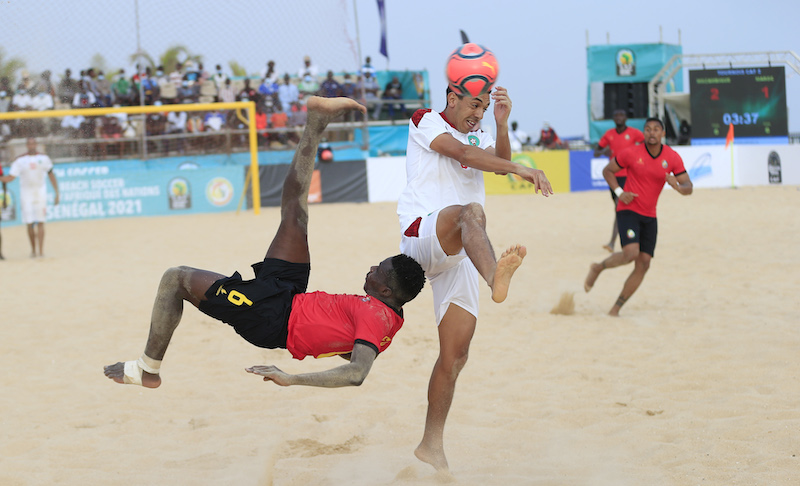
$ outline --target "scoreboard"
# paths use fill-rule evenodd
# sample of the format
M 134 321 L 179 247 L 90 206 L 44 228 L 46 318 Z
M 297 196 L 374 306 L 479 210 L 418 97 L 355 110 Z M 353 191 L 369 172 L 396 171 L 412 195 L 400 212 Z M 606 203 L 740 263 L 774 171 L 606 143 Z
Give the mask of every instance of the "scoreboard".
M 741 137 L 788 137 L 787 105 L 784 66 L 779 67 L 764 67 L 732 68 L 708 70 L 693 70 L 689 73 L 692 125 L 692 139 L 725 138 L 727 134 L 729 125 L 734 124 L 734 134 L 737 139 Z

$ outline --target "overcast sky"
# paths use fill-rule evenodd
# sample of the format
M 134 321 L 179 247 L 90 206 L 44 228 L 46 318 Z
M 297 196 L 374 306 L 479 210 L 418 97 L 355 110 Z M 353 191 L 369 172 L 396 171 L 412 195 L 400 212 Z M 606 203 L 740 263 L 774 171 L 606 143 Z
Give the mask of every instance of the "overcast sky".
M 378 68 L 429 70 L 434 109 L 443 109 L 445 57 L 460 43 L 460 28 L 474 41 L 492 49 L 499 60 L 501 71 L 498 83 L 508 88 L 513 101 L 512 119 L 533 136 L 546 120 L 563 136 L 588 136 L 586 56 L 587 38 L 591 44 L 654 43 L 681 43 L 684 54 L 707 54 L 782 51 L 800 52 L 798 25 L 800 6 L 796 0 L 779 0 L 710 2 L 675 0 L 668 2 L 636 2 L 609 0 L 601 2 L 486 1 L 386 0 L 389 61 L 378 53 L 379 27 L 376 0 L 244 0 L 225 2 L 202 0 L 139 0 L 139 44 L 154 56 L 178 42 L 205 56 L 206 68 L 235 59 L 250 72 L 260 72 L 267 59 L 275 59 L 280 71 L 296 72 L 307 53 L 321 69 L 339 71 L 358 67 L 358 39 L 362 57 L 370 55 Z M 54 2 L 50 0 L 4 0 L 0 5 L 0 46 L 8 56 L 22 57 L 33 72 L 49 69 L 59 74 L 69 66 L 74 72 L 91 64 L 94 54 L 102 54 L 110 67 L 131 67 L 127 60 L 137 46 L 136 7 L 135 0 L 82 0 L 74 2 Z M 786 67 L 790 132 L 800 132 L 800 75 Z M 358 30 L 353 20 L 358 15 Z

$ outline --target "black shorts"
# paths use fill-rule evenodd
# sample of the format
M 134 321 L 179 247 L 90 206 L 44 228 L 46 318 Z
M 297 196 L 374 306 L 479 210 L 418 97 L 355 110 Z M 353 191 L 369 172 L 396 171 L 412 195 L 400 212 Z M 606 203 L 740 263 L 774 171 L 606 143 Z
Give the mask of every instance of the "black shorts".
M 639 243 L 640 251 L 653 256 L 656 245 L 657 235 L 658 230 L 657 223 L 657 218 L 643 216 L 635 212 L 628 210 L 618 211 L 616 216 L 621 246 L 623 247 L 628 244 L 633 243 Z
M 616 177 L 616 179 L 620 187 L 624 189 L 624 186 L 626 181 L 626 177 L 624 176 L 622 177 Z M 618 197 L 610 187 L 609 188 L 612 198 L 616 206 L 618 199 Z
M 252 265 L 256 276 L 254 280 L 243 281 L 238 271 L 231 276 L 217 280 L 205 293 L 206 300 L 200 302 L 199 308 L 203 313 L 229 324 L 247 341 L 257 346 L 267 348 L 286 348 L 289 315 L 294 294 L 306 292 L 310 273 L 310 264 L 293 263 L 282 260 L 268 258 Z

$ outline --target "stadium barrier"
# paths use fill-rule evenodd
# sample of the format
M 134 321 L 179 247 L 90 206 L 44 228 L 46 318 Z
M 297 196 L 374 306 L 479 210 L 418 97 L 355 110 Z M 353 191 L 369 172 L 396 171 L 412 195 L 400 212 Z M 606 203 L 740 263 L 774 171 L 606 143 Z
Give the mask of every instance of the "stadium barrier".
M 209 155 L 198 157 L 172 158 L 156 161 L 135 161 L 131 160 L 58 164 L 55 169 L 62 196 L 61 205 L 53 206 L 54 194 L 48 184 L 48 220 L 66 220 L 195 213 L 199 212 L 232 211 L 251 206 L 251 201 L 245 202 L 247 162 L 232 163 L 225 157 Z M 676 147 L 696 188 L 719 188 L 766 185 L 800 185 L 800 145 L 759 146 L 734 146 L 727 149 L 722 146 Z M 365 157 L 363 150 L 350 152 L 351 157 L 338 157 L 334 162 L 320 162 L 316 168 L 310 202 L 396 202 L 405 186 L 405 157 Z M 514 161 L 546 171 L 556 193 L 604 190 L 608 187 L 602 176 L 602 169 L 607 163 L 607 158 L 594 158 L 591 151 L 545 151 L 514 154 Z M 260 206 L 277 206 L 283 179 L 288 169 L 291 153 L 286 151 L 282 160 L 259 166 Z M 487 173 L 485 177 L 487 194 L 534 194 L 532 185 L 513 176 L 503 176 Z M 8 184 L 4 197 L 8 206 L 0 212 L 4 226 L 20 224 L 18 180 Z

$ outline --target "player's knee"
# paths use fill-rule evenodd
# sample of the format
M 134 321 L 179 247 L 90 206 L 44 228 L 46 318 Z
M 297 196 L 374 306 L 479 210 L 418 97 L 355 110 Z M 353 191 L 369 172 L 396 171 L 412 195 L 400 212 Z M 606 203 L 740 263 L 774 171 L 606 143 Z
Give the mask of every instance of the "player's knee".
M 639 248 L 634 248 L 625 247 L 623 250 L 623 256 L 625 260 L 625 263 L 629 263 L 633 261 L 637 261 L 640 254 Z
M 650 255 L 644 253 L 640 253 L 636 260 L 635 264 L 638 269 L 643 272 L 647 272 L 650 267 L 650 262 L 651 258 Z
M 464 223 L 471 223 L 484 227 L 486 218 L 483 208 L 480 204 L 472 202 L 463 206 L 460 213 L 460 220 Z
M 460 352 L 449 356 L 442 359 L 443 368 L 450 378 L 453 379 L 457 378 L 461 371 L 467 363 L 468 357 L 468 350 L 463 350 Z

